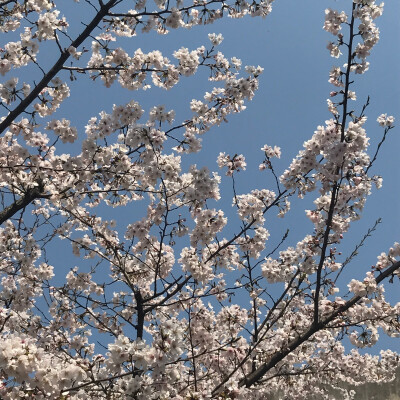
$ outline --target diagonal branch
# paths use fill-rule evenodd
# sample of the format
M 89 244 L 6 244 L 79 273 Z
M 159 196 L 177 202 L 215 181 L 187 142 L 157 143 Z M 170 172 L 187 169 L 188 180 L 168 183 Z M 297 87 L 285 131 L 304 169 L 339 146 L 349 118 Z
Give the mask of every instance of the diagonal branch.
M 22 100 L 16 108 L 10 112 L 6 118 L 0 123 L 0 134 L 5 131 L 17 117 L 27 109 L 27 107 L 31 104 L 44 88 L 46 88 L 49 83 L 63 67 L 70 56 L 70 53 L 66 50 L 64 50 L 57 61 L 49 71 L 35 87 L 24 100 Z M 109 2 L 104 5 L 80 35 L 70 45 L 76 48 L 79 47 L 89 36 L 91 33 L 108 13 L 118 0 L 109 0 Z
M 30 188 L 26 191 L 25 195 L 21 197 L 12 204 L 5 208 L 0 212 L 0 224 L 1 224 L 9 219 L 19 211 L 29 205 L 33 200 L 44 197 L 42 191 L 44 186 L 40 185 Z
M 320 330 L 327 328 L 327 325 L 340 315 L 358 303 L 363 297 L 363 296 L 354 295 L 353 297 L 323 320 L 319 320 L 317 324 L 313 323 L 305 333 L 294 340 L 286 347 L 277 352 L 268 362 L 263 364 L 254 371 L 245 376 L 239 383 L 240 388 L 244 386 L 249 387 L 258 382 L 267 372 L 273 368 L 289 354 L 296 350 L 299 346 Z M 378 285 L 381 282 L 400 268 L 400 261 L 398 261 L 379 275 L 375 280 Z

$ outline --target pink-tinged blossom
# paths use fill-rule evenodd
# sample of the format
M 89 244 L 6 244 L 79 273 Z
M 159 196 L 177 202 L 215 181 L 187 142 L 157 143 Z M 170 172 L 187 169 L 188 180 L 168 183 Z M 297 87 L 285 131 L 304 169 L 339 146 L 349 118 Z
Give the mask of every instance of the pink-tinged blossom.
M 326 31 L 331 33 L 336 36 L 339 32 L 341 29 L 341 25 L 347 21 L 347 16 L 345 12 L 339 12 L 335 10 L 330 9 L 326 9 L 325 12 L 325 21 L 324 28 Z
M 342 54 L 341 50 L 340 52 L 340 47 L 336 45 L 332 42 L 329 42 L 327 46 L 327 48 L 330 52 L 331 56 L 335 58 L 339 58 Z
M 387 116 L 387 114 L 382 114 L 378 117 L 377 122 L 378 122 L 380 126 L 385 127 L 390 127 L 393 125 L 394 121 L 395 120 L 393 116 Z
M 0 62 L 0 74 L 3 76 L 8 72 L 12 69 L 11 68 L 12 65 L 8 59 L 1 59 Z
M 57 10 L 55 10 L 50 12 L 46 12 L 42 14 L 41 13 L 37 22 L 37 36 L 39 41 L 51 39 L 55 39 L 54 32 L 57 29 L 62 29 L 68 25 L 64 17 L 62 19 L 58 19 L 58 15 L 61 13 Z
M 281 154 L 281 150 L 280 147 L 276 146 L 272 147 L 267 145 L 264 145 L 261 149 L 264 153 L 265 151 L 265 155 L 270 158 L 275 157 L 280 158 Z
M 213 46 L 217 46 L 218 45 L 222 42 L 224 38 L 223 38 L 222 34 L 218 34 L 212 33 L 207 35 L 209 36 L 208 37 L 211 42 Z
M 67 120 L 63 118 L 61 121 L 57 120 L 52 120 L 52 121 L 48 123 L 47 128 L 48 130 L 52 130 L 56 135 L 60 137 L 63 143 L 73 143 L 77 138 L 77 132 L 76 128 L 72 127 L 70 127 L 70 121 Z
M 245 158 L 243 155 L 239 155 L 235 154 L 232 158 L 224 153 L 221 152 L 218 157 L 217 159 L 217 163 L 220 168 L 227 167 L 228 169 L 226 173 L 227 176 L 232 176 L 235 171 L 238 172 L 246 169 L 246 165 Z
M 394 379 L 400 356 L 390 349 L 374 356 L 357 350 L 378 344 L 379 334 L 399 338 L 398 319 L 400 303 L 391 304 L 385 297 L 383 274 L 390 272 L 387 278 L 397 279 L 400 246 L 397 242 L 379 255 L 375 265 L 366 269 L 364 280 L 349 279 L 348 290 L 336 282 L 347 262 L 340 248 L 352 223 L 360 218 L 373 185 L 380 188 L 383 178 L 369 173 L 374 160 L 368 153 L 367 118 L 349 109 L 349 101 L 357 99 L 350 82 L 370 68 L 368 60 L 380 35 L 376 22 L 384 8 L 373 0 L 354 0 L 353 14 L 327 9 L 323 28 L 337 37 L 327 45 L 332 56 L 343 60 L 329 71 L 330 93 L 327 106 L 333 117 L 318 127 L 279 178 L 271 159 L 282 155 L 279 146 L 262 146 L 264 175 L 257 189 L 246 189 L 243 172 L 231 180 L 232 208 L 223 211 L 220 197 L 227 189 L 219 175 L 205 167 L 200 153 L 195 166 L 192 153 L 202 151 L 202 137 L 236 113 L 244 111 L 258 88 L 261 66 L 245 66 L 241 75 L 241 60 L 213 49 L 222 42 L 222 35 L 210 34 L 208 46 L 176 48 L 168 57 L 160 51 L 125 48 L 126 41 L 147 32 L 166 34 L 167 30 L 212 23 L 227 14 L 233 18 L 269 15 L 273 0 L 209 3 L 156 0 L 152 13 L 146 0 L 138 0 L 124 9 L 125 1 L 102 5 L 98 28 L 105 28 L 97 37 L 86 24 L 80 33 L 94 42 L 80 44 L 64 35 L 68 25 L 55 0 L 25 0 L 23 9 L 13 2 L 2 6 L 8 9 L 0 27 L 0 32 L 16 31 L 14 40 L 1 48 L 0 74 L 6 76 L 0 87 L 1 102 L 16 114 L 0 136 L 0 170 L 3 207 L 0 234 L 0 365 L 1 375 L 0 397 L 5 400 L 26 398 L 90 400 L 119 399 L 265 399 L 279 395 L 295 400 L 311 397 L 326 398 L 325 386 L 332 386 L 332 370 L 336 383 L 357 387 L 366 382 L 387 382 Z M 201 100 L 192 99 L 189 114 L 175 123 L 175 111 L 157 102 L 146 109 L 136 101 L 108 106 L 90 118 L 79 136 L 73 119 L 63 118 L 63 103 L 77 86 L 66 82 L 84 79 L 86 75 L 108 88 L 117 83 L 127 90 L 168 89 L 203 69 L 211 85 Z M 271 216 L 285 217 L 295 196 L 309 197 L 304 226 L 308 233 L 293 242 L 292 232 L 275 235 Z M 217 161 L 219 168 L 227 168 L 227 175 L 250 168 L 242 154 L 220 152 Z M 17 77 L 18 69 L 33 63 L 45 73 L 27 83 Z M 42 52 L 52 45 L 65 64 L 40 65 Z M 21 117 L 14 105 L 30 101 L 29 94 L 39 86 L 40 92 Z M 395 118 L 383 114 L 377 119 L 387 135 Z M 79 265 L 70 266 L 63 250 L 71 251 Z M 354 397 L 355 392 L 340 387 L 342 398 Z M 337 339 L 348 336 L 349 347 Z M 29 19 L 29 26 L 19 26 L 23 18 Z M 354 29 L 352 38 L 346 26 L 351 23 Z M 73 154 L 64 151 L 73 142 Z M 250 382 L 260 372 L 261 379 Z

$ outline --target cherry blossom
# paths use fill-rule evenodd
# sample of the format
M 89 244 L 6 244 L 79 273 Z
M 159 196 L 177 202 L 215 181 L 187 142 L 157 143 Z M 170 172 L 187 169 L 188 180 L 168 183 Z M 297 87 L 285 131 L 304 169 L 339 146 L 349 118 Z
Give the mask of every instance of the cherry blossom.
M 345 237 L 354 222 L 360 219 L 372 187 L 381 188 L 382 177 L 370 173 L 396 119 L 384 112 L 374 122 L 382 138 L 375 150 L 367 134 L 367 104 L 355 107 L 359 100 L 355 88 L 359 75 L 369 71 L 371 55 L 380 38 L 378 24 L 384 8 L 374 0 L 352 0 L 345 11 L 328 9 L 320 20 L 330 39 L 326 47 L 336 64 L 326 74 L 331 87 L 327 94 L 328 117 L 324 116 L 291 163 L 282 167 L 281 147 L 264 144 L 261 156 L 254 155 L 264 178 L 255 189 L 243 189 L 246 173 L 254 173 L 252 159 L 247 154 L 220 152 L 216 165 L 224 171 L 219 176 L 215 165 L 203 166 L 203 138 L 237 113 L 244 111 L 257 92 L 262 66 L 243 65 L 239 58 L 222 52 L 223 34 L 209 33 L 207 46 L 185 47 L 176 43 L 169 53 L 127 46 L 145 33 L 165 35 L 170 31 L 211 24 L 224 17 L 267 17 L 272 11 L 273 0 L 252 1 L 124 1 L 111 0 L 90 3 L 91 17 L 79 29 L 63 15 L 61 2 L 45 0 L 0 2 L 1 33 L 8 36 L 0 54 L 0 101 L 5 113 L 0 120 L 0 186 L 2 206 L 0 213 L 0 398 L 7 399 L 264 399 L 276 396 L 293 399 L 330 398 L 329 389 L 342 399 L 354 398 L 357 387 L 366 382 L 384 383 L 393 380 L 400 363 L 399 353 L 386 349 L 376 356 L 358 349 L 376 346 L 383 335 L 399 338 L 400 303 L 389 302 L 390 284 L 400 277 L 400 243 L 391 243 L 355 275 L 347 267 L 376 226 L 370 229 L 351 254 L 342 254 Z M 87 78 L 108 88 L 118 84 L 120 90 L 151 92 L 152 106 L 134 98 L 97 110 L 80 129 L 78 118 L 65 116 L 65 101 L 75 96 L 74 82 Z M 157 90 L 171 90 L 204 70 L 210 84 L 202 97 L 191 99 L 183 122 L 178 111 L 157 97 Z M 291 203 L 301 204 L 305 196 L 308 201 L 302 211 L 308 232 L 296 242 L 288 240 L 288 231 L 276 241 L 271 219 L 291 213 Z M 35 70 L 29 77 L 22 72 L 31 67 Z

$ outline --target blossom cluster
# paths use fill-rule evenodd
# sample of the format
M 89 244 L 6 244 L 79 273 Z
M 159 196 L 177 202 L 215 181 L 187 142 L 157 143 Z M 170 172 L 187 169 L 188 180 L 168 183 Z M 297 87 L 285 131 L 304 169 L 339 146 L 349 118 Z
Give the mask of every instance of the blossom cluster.
M 388 350 L 375 357 L 357 350 L 377 344 L 382 334 L 399 338 L 400 303 L 391 304 L 385 296 L 384 279 L 399 277 L 400 243 L 394 243 L 360 279 L 351 279 L 344 288 L 338 284 L 340 275 L 357 252 L 343 260 L 341 243 L 352 222 L 359 219 L 373 184 L 380 188 L 382 179 L 369 173 L 378 152 L 370 157 L 365 113 L 348 112 L 350 102 L 358 100 L 352 86 L 354 76 L 367 71 L 372 50 L 380 38 L 376 22 L 384 8 L 373 0 L 353 0 L 351 13 L 327 9 L 323 28 L 336 38 L 326 46 L 335 60 L 345 56 L 349 65 L 333 66 L 328 77 L 334 87 L 327 104 L 332 117 L 317 129 L 280 177 L 270 160 L 281 157 L 281 148 L 264 144 L 260 169 L 272 175 L 273 187 L 261 180 L 259 188 L 245 190 L 239 181 L 252 164 L 243 154 L 220 152 L 216 164 L 226 171 L 232 191 L 232 207 L 223 210 L 220 198 L 227 190 L 222 177 L 205 166 L 201 155 L 194 164 L 191 153 L 202 151 L 202 135 L 229 119 L 230 114 L 241 112 L 257 92 L 262 66 L 246 66 L 241 73 L 241 60 L 218 51 L 223 39 L 221 34 L 208 34 L 209 47 L 177 48 L 170 59 L 160 51 L 127 50 L 127 40 L 152 30 L 163 35 L 169 30 L 209 24 L 223 17 L 266 16 L 271 12 L 273 0 L 247 2 L 156 0 L 153 5 L 144 0 L 132 2 L 109 0 L 93 7 L 94 18 L 75 39 L 57 1 L 30 0 L 0 4 L 0 33 L 17 31 L 0 52 L 0 101 L 9 114 L 0 120 L 0 192 L 3 206 L 0 215 L 0 398 L 10 400 L 25 398 L 87 400 L 122 399 L 259 399 L 277 396 L 299 400 L 313 396 L 329 399 L 328 386 L 347 399 L 355 394 L 341 386 L 390 381 L 400 364 L 398 353 Z M 168 89 L 206 68 L 211 86 L 202 99 L 191 99 L 189 117 L 182 122 L 167 104 L 155 104 L 148 108 L 135 100 L 107 107 L 89 119 L 81 132 L 78 121 L 62 117 L 63 103 L 74 91 L 74 81 L 86 77 L 103 82 L 107 89 L 117 82 L 127 90 Z M 284 218 L 296 193 L 300 198 L 316 194 L 305 213 L 312 231 L 295 243 L 287 243 L 289 232 L 277 239 L 272 233 L 271 213 Z M 29 65 L 39 67 L 41 77 L 28 83 L 14 76 L 16 70 Z M 384 132 L 382 142 L 394 125 L 394 117 L 382 113 L 376 120 Z M 48 59 L 41 65 L 41 52 L 53 46 L 59 58 L 50 68 Z M 351 350 L 340 339 L 349 338 Z M 63 255 L 69 251 L 76 260 Z
M 245 157 L 243 155 L 239 155 L 235 154 L 232 158 L 224 153 L 220 153 L 217 159 L 218 167 L 222 168 L 226 166 L 228 170 L 225 175 L 231 176 L 236 171 L 245 170 L 247 165 L 245 161 Z

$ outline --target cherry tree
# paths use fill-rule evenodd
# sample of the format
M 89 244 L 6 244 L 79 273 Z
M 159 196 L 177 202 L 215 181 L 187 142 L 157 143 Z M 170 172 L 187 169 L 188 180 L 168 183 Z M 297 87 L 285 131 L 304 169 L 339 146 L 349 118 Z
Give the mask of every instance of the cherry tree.
M 218 50 L 222 35 L 209 33 L 210 44 L 193 49 L 179 47 L 170 58 L 160 52 L 126 51 L 122 44 L 151 31 L 166 35 L 171 30 L 210 24 L 224 17 L 268 17 L 274 0 L 251 1 L 171 1 L 85 0 L 91 11 L 91 18 L 75 36 L 60 9 L 73 6 L 47 0 L 1 0 L 0 5 L 0 30 L 5 40 L 0 53 L 0 93 L 3 116 L 0 121 L 0 173 L 1 177 L 0 246 L 1 295 L 0 300 L 0 347 L 1 399 L 266 399 L 278 396 L 283 399 L 329 399 L 329 389 L 345 400 L 354 397 L 355 392 L 345 387 L 370 382 L 387 382 L 393 379 L 400 357 L 390 349 L 373 356 L 358 349 L 375 345 L 381 335 L 400 336 L 400 305 L 386 301 L 384 288 L 399 278 L 400 243 L 388 243 L 387 251 L 363 268 L 366 277 L 341 286 L 339 278 L 358 250 L 341 258 L 341 243 L 352 222 L 358 220 L 373 186 L 380 187 L 382 179 L 370 171 L 390 130 L 394 127 L 394 118 L 383 113 L 376 120 L 383 133 L 377 149 L 368 150 L 369 140 L 364 127 L 368 102 L 354 111 L 349 103 L 356 100 L 354 85 L 359 75 L 369 71 L 368 55 L 379 40 L 378 20 L 384 7 L 373 0 L 353 0 L 346 11 L 327 9 L 323 28 L 333 36 L 327 48 L 336 62 L 328 74 L 333 88 L 328 100 L 327 121 L 316 129 L 287 169 L 279 172 L 273 165 L 282 150 L 273 143 L 265 144 L 259 153 L 261 170 L 273 177 L 274 186 L 239 194 L 235 180 L 239 173 L 245 177 L 246 161 L 244 155 L 221 153 L 218 158 L 219 173 L 189 161 L 202 149 L 202 136 L 245 108 L 257 90 L 262 67 L 247 66 L 242 70 L 239 58 L 228 58 Z M 201 69 L 207 70 L 215 88 L 190 103 L 191 114 L 176 123 L 174 110 L 157 104 L 146 111 L 135 99 L 100 112 L 88 121 L 83 133 L 75 127 L 74 116 L 63 115 L 63 103 L 72 93 L 70 81 L 90 78 L 107 87 L 121 86 L 123 90 L 168 90 Z M 302 240 L 289 246 L 286 236 L 271 245 L 266 217 L 286 217 L 291 201 L 301 202 L 303 198 L 313 198 L 313 209 L 306 211 L 311 230 Z M 228 222 L 220 196 L 221 179 L 232 182 L 232 204 L 238 218 Z M 68 253 L 75 254 L 78 266 L 72 268 L 62 263 Z M 49 63 L 45 54 L 57 55 L 55 63 Z

